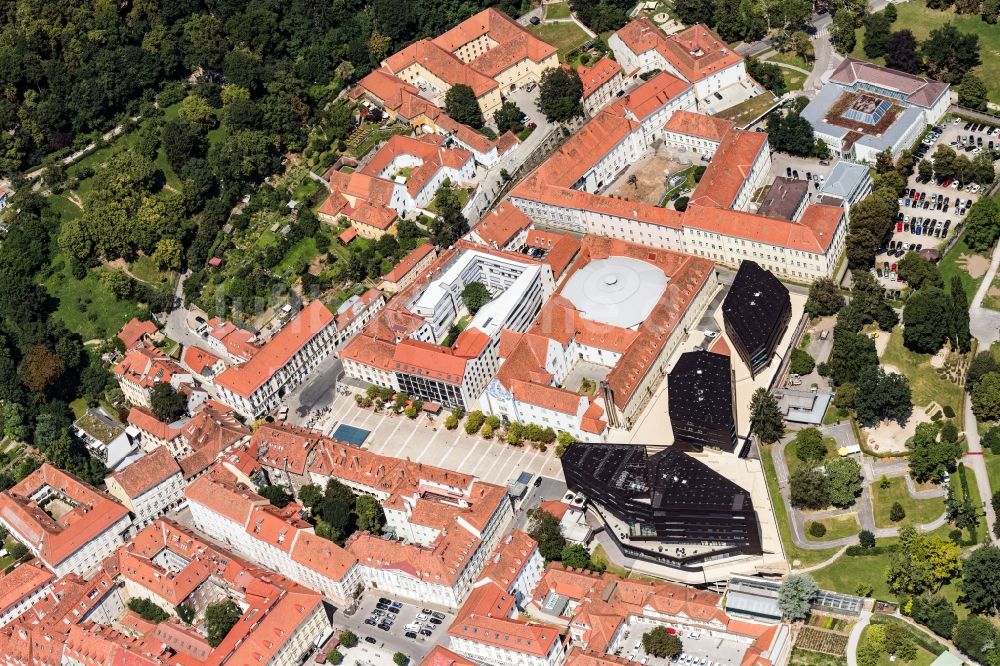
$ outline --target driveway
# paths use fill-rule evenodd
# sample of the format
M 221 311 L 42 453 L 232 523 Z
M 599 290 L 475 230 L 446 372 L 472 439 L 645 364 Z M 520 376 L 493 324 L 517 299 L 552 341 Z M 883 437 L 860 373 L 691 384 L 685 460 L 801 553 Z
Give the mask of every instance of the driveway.
M 829 29 L 832 19 L 828 13 L 814 22 L 817 32 L 812 38 L 815 55 L 815 59 L 812 72 L 807 78 L 803 87 L 803 93 L 812 96 L 822 85 L 822 77 L 829 72 L 833 71 L 845 59 L 833 49 L 829 33 Z
M 781 495 L 787 511 L 793 540 L 798 547 L 809 550 L 820 550 L 833 547 L 857 544 L 857 535 L 834 540 L 817 542 L 808 540 L 805 536 L 805 524 L 810 520 L 826 518 L 856 512 L 861 530 L 869 530 L 877 537 L 889 537 L 898 536 L 898 528 L 876 528 L 874 521 L 874 515 L 870 489 L 871 485 L 883 476 L 891 477 L 907 475 L 908 467 L 906 461 L 896 461 L 889 463 L 880 463 L 865 456 L 861 462 L 863 481 L 862 492 L 853 506 L 847 509 L 829 509 L 806 513 L 792 506 L 790 498 L 789 471 L 784 454 L 787 443 L 793 439 L 796 433 L 792 431 L 773 446 L 772 454 Z M 848 423 L 820 427 L 820 431 L 826 436 L 835 438 L 840 445 L 857 444 L 853 429 Z M 908 480 L 907 486 L 910 495 L 916 499 L 924 499 L 935 496 L 943 496 L 944 491 L 920 491 Z M 915 526 L 919 532 L 930 532 L 946 523 L 946 517 L 943 512 L 939 518 L 929 523 Z

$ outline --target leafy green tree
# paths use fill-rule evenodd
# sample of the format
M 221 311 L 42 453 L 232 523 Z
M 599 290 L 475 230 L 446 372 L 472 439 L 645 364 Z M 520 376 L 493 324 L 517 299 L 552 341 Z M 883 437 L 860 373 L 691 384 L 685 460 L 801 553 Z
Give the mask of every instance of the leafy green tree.
M 827 487 L 827 480 L 825 475 L 817 469 L 813 469 L 807 466 L 801 466 L 792 472 L 789 479 L 790 495 L 791 504 L 797 508 L 810 509 L 823 509 L 830 505 L 830 497 Z
M 810 284 L 809 295 L 804 310 L 812 317 L 828 316 L 837 313 L 844 305 L 845 301 L 836 282 L 829 278 L 821 278 Z
M 147 598 L 134 597 L 128 601 L 128 608 L 147 621 L 156 624 L 166 620 L 171 616 L 164 609 Z
M 299 503 L 306 508 L 311 509 L 317 505 L 323 498 L 323 492 L 321 488 L 314 484 L 306 484 L 300 487 L 298 494 L 298 499 Z
M 564 566 L 576 569 L 591 569 L 591 560 L 589 551 L 581 544 L 571 544 L 564 547 L 561 553 L 561 560 Z
M 994 198 L 986 197 L 976 202 L 970 209 L 965 220 L 966 227 L 965 240 L 970 249 L 979 252 L 987 251 L 994 246 L 1000 233 L 1000 207 Z
M 841 331 L 835 330 L 833 346 L 829 363 L 832 377 L 836 385 L 855 384 L 864 372 L 878 366 L 878 357 L 874 342 L 869 336 L 847 331 Z
M 949 466 L 953 465 L 956 459 L 962 452 L 961 447 L 955 443 L 937 442 L 938 426 L 933 423 L 923 423 L 917 425 L 913 436 L 909 441 L 910 453 L 908 457 L 910 473 L 917 481 L 924 482 L 930 480 L 937 481 L 941 479 Z
M 503 133 L 509 131 L 516 133 L 524 129 L 520 119 L 522 114 L 521 109 L 512 101 L 506 101 L 494 112 L 493 119 L 499 133 Z
M 839 53 L 848 54 L 854 50 L 856 43 L 856 36 L 855 34 L 856 22 L 854 14 L 849 10 L 845 8 L 841 8 L 836 11 L 829 29 L 831 39 L 835 48 Z
M 758 82 L 777 96 L 781 96 L 787 92 L 787 86 L 781 68 L 774 64 L 761 61 L 749 55 L 745 60 L 747 72 Z
M 913 526 L 905 525 L 899 529 L 899 548 L 892 553 L 886 575 L 890 591 L 896 594 L 906 594 L 915 595 L 937 590 L 959 573 L 961 565 L 960 548 L 957 544 L 935 536 L 917 533 Z
M 210 603 L 206 606 L 204 618 L 208 642 L 213 647 L 217 647 L 225 638 L 242 616 L 239 608 L 232 600 L 226 600 Z
M 162 238 L 156 243 L 156 247 L 151 257 L 154 263 L 162 270 L 176 271 L 180 269 L 183 261 L 183 248 L 179 241 L 173 238 Z
M 889 517 L 891 521 L 895 522 L 899 522 L 905 519 L 906 515 L 905 511 L 902 505 L 898 502 L 894 502 L 891 507 Z
M 332 649 L 327 654 L 327 661 L 335 666 L 343 663 L 344 657 L 342 653 L 336 649 Z
M 962 77 L 960 85 L 958 87 L 958 102 L 960 106 L 980 111 L 986 111 L 988 99 L 988 90 L 982 79 L 969 72 Z
M 171 423 L 179 419 L 186 413 L 187 405 L 185 396 L 175 390 L 170 384 L 163 382 L 157 382 L 153 387 L 150 397 L 151 409 L 158 420 L 167 423 Z
M 970 317 L 968 301 L 960 275 L 953 275 L 950 286 L 951 306 L 951 319 L 950 335 L 953 347 L 964 353 L 971 349 Z
M 874 548 L 876 541 L 874 533 L 869 530 L 862 530 L 859 534 L 859 543 L 863 549 L 867 549 Z
M 826 535 L 827 529 L 825 525 L 822 522 L 814 521 L 809 524 L 808 530 L 809 534 L 815 538 L 819 539 Z
M 559 520 L 552 514 L 540 508 L 535 508 L 528 512 L 529 523 L 527 532 L 538 544 L 540 554 L 548 561 L 556 561 L 561 558 L 563 550 L 566 546 L 566 541 L 561 533 Z
M 398 666 L 403 666 L 409 662 L 409 657 L 401 652 L 396 652 L 393 656 L 394 663 Z
M 826 488 L 830 498 L 830 503 L 840 508 L 844 508 L 853 505 L 856 499 L 860 495 L 862 488 L 862 478 L 860 466 L 853 458 L 841 457 L 830 461 L 825 465 L 826 471 Z
M 938 635 L 948 638 L 952 636 L 954 628 L 958 621 L 954 606 L 947 598 L 934 594 L 922 594 L 912 599 L 911 616 L 915 621 L 926 626 Z
M 779 408 L 777 399 L 766 389 L 762 387 L 756 390 L 752 396 L 750 408 L 751 414 L 751 426 L 754 433 L 759 437 L 761 441 L 768 444 L 773 443 L 782 437 L 785 431 L 784 421 Z
M 566 122 L 575 117 L 583 115 L 582 97 L 583 87 L 578 73 L 574 70 L 556 67 L 548 69 L 542 74 L 537 102 L 538 110 L 543 113 L 549 122 Z
M 904 344 L 908 349 L 920 353 L 936 353 L 943 345 L 948 336 L 949 326 L 941 324 L 951 319 L 951 299 L 938 287 L 924 287 L 911 295 L 904 306 L 903 319 L 904 324 L 903 337 Z
M 891 22 L 885 11 L 870 13 L 864 20 L 864 47 L 865 55 L 870 58 L 876 58 L 885 55 L 888 51 L 890 38 Z
M 906 28 L 892 33 L 889 40 L 885 57 L 887 67 L 913 74 L 918 73 L 922 67 L 922 59 L 918 51 L 918 43 L 912 32 Z
M 817 595 L 819 589 L 814 579 L 806 574 L 789 574 L 782 583 L 779 591 L 778 606 L 785 618 L 792 621 L 803 620 L 810 614 L 811 604 Z
M 810 374 L 813 370 L 815 366 L 815 360 L 804 350 L 796 348 L 792 351 L 790 364 L 792 372 L 804 376 Z
M 948 23 L 931 31 L 929 37 L 921 44 L 921 51 L 928 71 L 933 78 L 950 83 L 960 82 L 970 70 L 981 63 L 979 37 L 976 33 L 961 33 L 953 23 Z
M 980 421 L 995 421 L 1000 419 L 1000 373 L 990 372 L 983 376 L 976 384 L 971 393 L 972 410 Z
M 674 9 L 683 23 L 687 25 L 693 25 L 699 23 L 703 23 L 711 26 L 715 24 L 714 18 L 715 0 L 676 0 L 673 4 Z
M 161 131 L 161 140 L 168 163 L 177 173 L 192 159 L 204 156 L 206 148 L 201 132 L 190 123 L 182 119 L 176 119 L 165 122 Z
M 799 431 L 795 438 L 796 456 L 804 462 L 817 462 L 824 459 L 828 453 L 826 443 L 824 442 L 822 433 L 816 428 L 809 427 Z
M 799 156 L 813 156 L 816 151 L 816 141 L 811 124 L 798 113 L 793 111 L 784 116 L 778 110 L 768 115 L 767 130 L 772 147 L 777 151 Z
M 185 624 L 190 625 L 192 624 L 195 617 L 195 611 L 192 607 L 182 604 L 175 607 L 175 611 L 177 615 Z
M 471 314 L 475 314 L 493 298 L 486 286 L 482 282 L 474 281 L 467 284 L 463 290 L 461 296 L 463 302 L 466 306 Z
M 450 181 L 446 180 L 435 194 L 434 203 L 438 211 L 438 215 L 429 226 L 434 242 L 443 247 L 450 247 L 462 236 L 468 231 L 468 222 L 462 213 L 463 205 L 453 187 Z
M 981 664 L 993 663 L 991 657 L 996 648 L 996 643 L 998 639 L 998 631 L 988 618 L 978 615 L 970 615 L 957 623 L 954 630 L 953 641 L 956 647 L 975 661 Z
M 357 515 L 357 530 L 366 531 L 376 535 L 380 534 L 385 523 L 385 516 L 381 505 L 375 498 L 368 495 L 359 495 L 355 502 L 355 511 Z
M 905 376 L 895 373 L 885 373 L 882 368 L 877 366 L 864 369 L 856 382 L 854 405 L 859 422 L 870 427 L 885 419 L 893 420 L 901 424 L 905 423 L 912 412 L 912 396 L 908 381 Z
M 926 159 L 921 159 L 918 164 L 918 173 L 920 180 L 928 183 L 933 176 L 933 166 L 932 162 Z
M 217 120 L 215 116 L 215 111 L 201 95 L 193 94 L 189 94 L 181 103 L 179 110 L 179 116 L 182 120 L 198 128 L 202 131 L 207 131 L 215 127 Z
M 445 96 L 445 111 L 453 120 L 477 129 L 482 128 L 484 124 L 484 119 L 476 96 L 472 88 L 464 84 L 456 84 L 449 89 Z
M 348 649 L 356 646 L 359 642 L 358 636 L 349 630 L 343 630 L 339 636 L 339 643 Z
M 284 488 L 276 485 L 267 485 L 262 487 L 258 490 L 258 494 L 267 499 L 273 505 L 278 508 L 283 508 L 289 504 L 293 498 Z
M 898 263 L 897 276 L 906 283 L 914 291 L 926 285 L 942 288 L 943 282 L 937 265 L 913 251 L 908 251 Z
M 642 637 L 642 645 L 645 652 L 650 655 L 660 658 L 672 658 L 678 655 L 682 652 L 682 641 L 674 634 L 670 633 L 665 626 L 659 625 L 644 633 Z

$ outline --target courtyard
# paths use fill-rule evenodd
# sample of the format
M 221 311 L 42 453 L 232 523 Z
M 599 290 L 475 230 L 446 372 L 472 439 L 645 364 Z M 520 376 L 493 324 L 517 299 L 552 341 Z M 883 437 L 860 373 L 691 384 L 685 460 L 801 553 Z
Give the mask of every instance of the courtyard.
M 669 182 L 671 176 L 684 169 L 686 165 L 680 163 L 664 150 L 660 149 L 629 166 L 607 189 L 605 193 L 625 200 L 656 205 L 660 203 L 671 186 Z

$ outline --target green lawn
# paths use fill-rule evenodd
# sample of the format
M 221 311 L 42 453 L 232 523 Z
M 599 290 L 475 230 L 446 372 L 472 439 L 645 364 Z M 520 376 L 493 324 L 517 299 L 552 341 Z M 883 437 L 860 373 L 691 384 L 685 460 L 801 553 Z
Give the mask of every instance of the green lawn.
M 776 97 L 769 90 L 761 94 L 734 106 L 724 110 L 715 115 L 719 117 L 733 122 L 740 127 L 744 127 L 768 111 L 776 103 Z
M 1000 49 L 1000 27 L 985 23 L 978 13 L 961 15 L 953 11 L 940 11 L 928 9 L 925 0 L 911 0 L 896 4 L 898 18 L 892 26 L 893 31 L 908 29 L 912 31 L 918 42 L 923 42 L 933 30 L 951 21 L 960 32 L 978 34 L 983 64 L 973 70 L 985 83 L 989 90 L 989 100 L 1000 104 L 1000 67 L 995 67 L 995 58 Z M 858 29 L 857 34 L 857 45 L 851 56 L 857 58 L 866 59 L 863 49 L 863 29 Z M 873 61 L 884 64 L 884 59 L 880 58 Z
M 905 663 L 908 666 L 928 666 L 935 661 L 937 655 L 931 653 L 919 645 L 915 643 L 916 649 L 916 655 L 913 660 L 906 662 L 900 660 L 890 661 L 890 655 L 886 652 L 882 652 L 878 661 L 878 666 L 900 666 Z M 862 642 L 864 639 L 871 625 L 863 630 L 862 635 Z
M 895 477 L 889 480 L 890 484 L 888 488 L 883 491 L 878 482 L 872 484 L 871 489 L 875 523 L 877 527 L 893 527 L 897 525 L 890 520 L 889 516 L 891 508 L 894 502 L 899 502 L 903 507 L 906 514 L 903 522 L 914 525 L 926 524 L 940 517 L 944 510 L 944 501 L 940 498 L 921 500 L 914 499 L 909 495 L 904 477 Z
M 776 521 L 784 547 L 786 558 L 789 562 L 799 562 L 795 566 L 808 566 L 819 563 L 827 559 L 837 552 L 838 548 L 833 548 L 818 550 L 807 550 L 798 548 L 792 540 L 788 520 L 787 511 L 780 493 L 773 461 L 771 447 L 761 447 L 761 459 L 765 474 L 768 490 L 774 505 Z
M 929 361 L 931 355 L 912 352 L 904 347 L 901 328 L 896 327 L 893 331 L 886 349 L 881 358 L 882 363 L 895 366 L 909 381 L 912 393 L 913 404 L 918 408 L 924 408 L 930 401 L 935 401 L 943 407 L 948 404 L 958 413 L 962 411 L 963 392 L 962 388 L 939 376 L 936 369 L 931 366 Z
M 568 53 L 588 41 L 589 37 L 575 22 L 562 23 L 531 25 L 527 26 L 528 30 L 544 41 L 558 49 L 559 60 L 564 63 Z
M 984 296 L 982 304 L 985 308 L 996 310 L 1000 310 L 1000 276 L 995 276 L 989 288 Z
M 966 258 L 974 254 L 966 245 L 963 235 L 956 243 L 950 251 L 940 260 L 938 267 L 945 285 L 949 285 L 953 275 L 959 275 L 970 304 L 983 279 L 982 275 L 977 278 L 971 276 L 965 266 Z
M 290 270 L 295 270 L 298 266 L 309 263 L 317 256 L 318 252 L 314 236 L 301 240 L 291 247 L 280 262 L 274 267 L 274 273 L 279 276 Z
M 553 3 L 545 6 L 545 19 L 565 19 L 570 17 L 570 7 L 565 3 Z
M 169 285 L 173 285 L 177 277 L 176 273 L 171 271 L 160 271 L 151 258 L 146 256 L 140 256 L 130 264 L 129 271 L 138 279 L 149 284 L 159 285 L 164 286 Z
M 994 455 L 988 451 L 984 453 L 984 460 L 986 465 L 991 491 L 995 493 L 1000 490 L 1000 456 Z
M 62 265 L 61 269 L 55 272 L 43 281 L 49 294 L 58 300 L 59 304 L 53 316 L 72 331 L 79 333 L 84 340 L 110 337 L 118 332 L 121 328 L 136 312 L 135 304 L 117 299 L 101 285 L 98 279 L 98 273 L 92 270 L 81 280 L 75 279 L 70 272 L 68 264 L 58 256 L 53 261 L 54 266 Z
M 847 514 L 827 518 L 818 520 L 811 520 L 807 521 L 806 537 L 809 541 L 822 542 L 834 541 L 846 537 L 858 534 L 861 529 L 856 513 L 852 512 Z M 808 533 L 808 525 L 813 522 L 818 522 L 824 525 L 827 529 L 826 534 L 820 538 L 814 537 Z
M 768 62 L 782 63 L 798 67 L 810 71 L 813 69 L 813 62 L 808 62 L 800 56 L 791 52 L 787 53 L 778 53 L 767 58 Z
M 969 492 L 969 498 L 973 507 L 981 507 L 983 502 L 980 496 L 974 470 L 964 467 Z M 989 541 L 986 537 L 988 530 L 992 529 L 992 525 L 986 525 L 986 520 L 981 518 L 977 532 L 977 541 L 972 541 L 972 535 L 967 531 L 963 534 L 963 538 L 970 546 L 979 541 Z M 955 497 L 960 501 L 965 499 L 961 481 L 962 466 L 956 472 L 950 476 L 950 484 L 953 490 Z M 953 527 L 949 525 L 944 526 L 950 531 Z
M 792 92 L 802 90 L 806 79 L 807 75 L 797 71 L 785 68 L 781 68 L 781 72 L 785 82 L 788 91 Z
M 785 447 L 784 451 L 786 462 L 790 472 L 795 470 L 799 466 L 804 464 L 797 456 L 797 440 L 793 439 Z M 828 458 L 835 454 L 837 447 L 837 443 L 835 439 L 831 437 L 827 437 L 822 440 L 826 446 L 827 452 L 825 458 Z
M 851 557 L 845 554 L 836 559 L 833 563 L 810 574 L 816 581 L 820 588 L 854 595 L 860 585 L 870 585 L 873 590 L 872 596 L 879 599 L 893 600 L 894 596 L 889 591 L 885 578 L 885 572 L 889 562 L 890 554 L 884 554 L 875 556 Z

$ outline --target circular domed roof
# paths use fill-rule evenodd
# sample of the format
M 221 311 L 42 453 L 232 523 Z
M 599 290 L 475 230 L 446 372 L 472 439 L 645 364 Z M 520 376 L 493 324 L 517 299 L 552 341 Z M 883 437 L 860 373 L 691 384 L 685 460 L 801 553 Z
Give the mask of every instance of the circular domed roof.
M 668 280 L 663 271 L 651 264 L 639 260 L 622 257 L 611 257 L 594 261 L 574 273 L 563 288 L 562 293 L 580 312 L 584 318 L 622 328 L 634 329 L 645 320 L 662 295 Z

